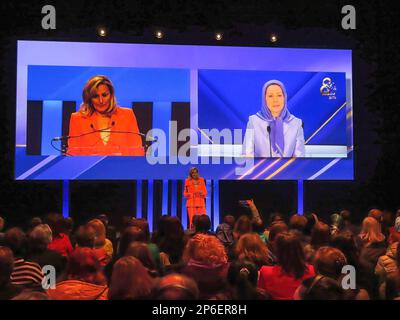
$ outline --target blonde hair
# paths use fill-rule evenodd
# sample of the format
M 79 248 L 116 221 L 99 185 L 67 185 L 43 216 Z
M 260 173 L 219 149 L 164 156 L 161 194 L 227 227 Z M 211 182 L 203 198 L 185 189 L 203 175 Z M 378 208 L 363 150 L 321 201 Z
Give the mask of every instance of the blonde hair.
M 102 84 L 107 86 L 110 92 L 110 105 L 106 111 L 105 114 L 109 116 L 115 111 L 117 107 L 114 87 L 110 79 L 102 75 L 98 75 L 91 78 L 87 81 L 83 90 L 82 95 L 83 103 L 81 104 L 79 112 L 84 116 L 91 116 L 95 111 L 94 107 L 92 103 L 91 99 L 95 96 L 97 88 Z
M 87 225 L 93 228 L 95 232 L 96 239 L 95 240 L 95 247 L 100 248 L 98 247 L 102 247 L 105 245 L 106 235 L 106 230 L 104 225 L 102 221 L 98 219 L 93 219 L 89 221 Z
M 385 240 L 385 236 L 381 233 L 381 227 L 380 223 L 374 218 L 372 217 L 368 217 L 363 220 L 362 226 L 362 230 L 360 234 L 360 238 L 368 243 L 367 245 Z
M 227 263 L 227 256 L 224 247 L 218 239 L 214 236 L 203 234 L 197 234 L 189 241 L 184 251 L 183 256 L 183 261 L 187 262 L 192 259 L 202 262 L 206 264 L 223 264 Z

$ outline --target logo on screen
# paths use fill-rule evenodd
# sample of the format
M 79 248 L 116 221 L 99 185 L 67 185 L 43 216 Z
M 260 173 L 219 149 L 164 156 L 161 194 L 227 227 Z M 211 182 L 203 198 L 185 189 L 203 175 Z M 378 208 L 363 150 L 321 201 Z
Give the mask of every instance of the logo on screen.
M 320 89 L 320 92 L 322 96 L 326 96 L 330 98 L 328 99 L 336 99 L 336 86 L 332 79 L 328 77 L 325 77 L 322 81 L 322 85 Z

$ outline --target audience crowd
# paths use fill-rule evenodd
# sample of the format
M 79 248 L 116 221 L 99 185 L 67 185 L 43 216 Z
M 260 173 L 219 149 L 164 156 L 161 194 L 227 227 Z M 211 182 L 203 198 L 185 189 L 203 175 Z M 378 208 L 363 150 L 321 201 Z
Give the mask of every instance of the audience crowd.
M 43 217 L 34 217 L 27 228 L 7 227 L 7 221 L 0 217 L 0 300 L 125 300 L 140 299 L 167 300 L 387 300 L 400 299 L 400 210 L 394 215 L 390 212 L 373 209 L 367 213 L 360 226 L 353 224 L 351 212 L 347 210 L 331 215 L 329 221 L 325 221 L 316 214 L 294 215 L 288 218 L 278 213 L 271 214 L 267 222 L 263 220 L 253 201 L 249 200 L 241 216 L 226 215 L 213 232 L 209 217 L 205 215 L 195 216 L 193 222 L 194 228 L 186 231 L 177 217 L 166 215 L 161 216 L 154 232 L 150 233 L 148 221 L 132 217 L 124 217 L 122 227 L 116 228 L 110 224 L 107 215 L 102 214 L 80 226 L 74 226 L 73 220 L 53 212 Z M 55 285 L 51 285 L 48 275 L 44 266 L 52 266 L 55 271 Z

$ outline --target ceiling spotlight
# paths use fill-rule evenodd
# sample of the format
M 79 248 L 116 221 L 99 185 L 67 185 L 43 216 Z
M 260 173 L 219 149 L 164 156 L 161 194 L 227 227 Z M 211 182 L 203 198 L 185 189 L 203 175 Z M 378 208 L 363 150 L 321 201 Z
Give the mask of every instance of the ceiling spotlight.
M 104 27 L 99 27 L 97 30 L 99 36 L 103 37 L 107 36 L 107 29 Z
M 278 36 L 275 34 L 271 34 L 270 39 L 271 42 L 274 43 L 278 41 Z
M 155 34 L 156 38 L 161 39 L 164 37 L 164 33 L 160 30 L 156 31 Z
M 223 36 L 222 33 L 216 33 L 215 35 L 215 39 L 218 41 L 222 40 Z

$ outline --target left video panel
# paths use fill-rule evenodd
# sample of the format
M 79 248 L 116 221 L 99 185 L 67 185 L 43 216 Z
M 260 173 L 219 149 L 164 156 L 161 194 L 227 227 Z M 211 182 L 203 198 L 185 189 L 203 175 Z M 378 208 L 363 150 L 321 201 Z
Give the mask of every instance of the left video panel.
M 173 112 L 177 108 L 185 108 L 190 110 L 190 71 L 184 69 L 92 67 L 57 66 L 28 66 L 27 109 L 26 151 L 28 155 L 58 155 L 62 154 L 77 156 L 144 156 L 147 147 L 156 140 L 150 136 L 152 128 L 165 128 L 167 133 L 169 121 L 174 120 L 182 127 L 190 125 L 190 112 Z

